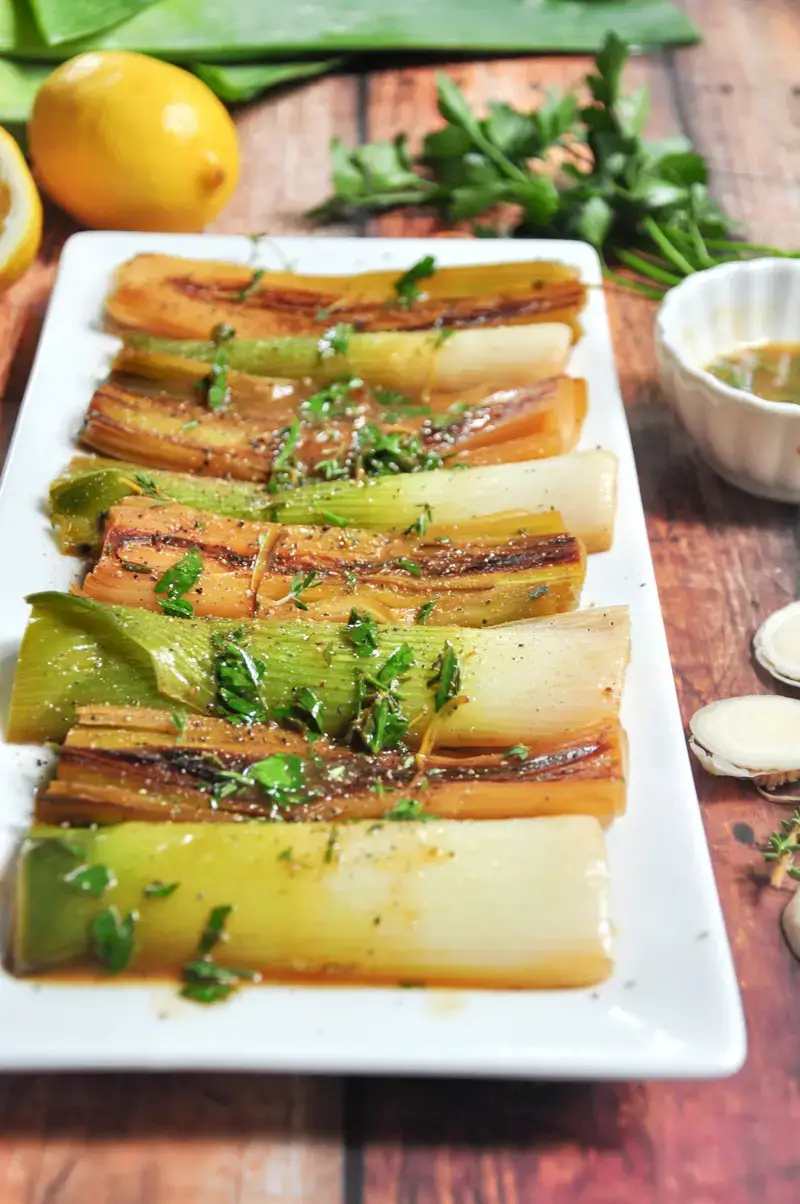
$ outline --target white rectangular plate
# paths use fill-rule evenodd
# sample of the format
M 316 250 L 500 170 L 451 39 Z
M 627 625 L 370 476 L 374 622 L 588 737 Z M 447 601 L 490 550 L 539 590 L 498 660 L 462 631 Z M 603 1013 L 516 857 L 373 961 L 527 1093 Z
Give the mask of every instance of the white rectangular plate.
M 33 984 L 0 974 L 0 1068 L 173 1068 L 335 1072 L 389 1072 L 528 1077 L 718 1076 L 735 1072 L 745 1057 L 745 1032 L 739 997 L 686 751 L 629 437 L 617 380 L 602 290 L 591 288 L 583 336 L 571 361 L 571 372 L 589 379 L 590 403 L 581 445 L 610 447 L 619 457 L 620 479 L 616 535 L 612 551 L 591 557 L 583 603 L 630 606 L 634 649 L 622 710 L 631 745 L 629 812 L 609 833 L 613 915 L 617 931 L 615 975 L 596 990 L 524 992 L 266 986 L 244 991 L 222 1007 L 204 1008 L 179 1000 L 174 986 Z M 138 252 L 153 251 L 282 267 L 287 260 L 297 271 L 341 273 L 392 266 L 401 271 L 429 252 L 443 265 L 554 258 L 577 266 L 588 285 L 601 284 L 600 264 L 593 250 L 578 242 L 290 238 L 253 244 L 243 237 L 84 233 L 71 238 L 65 251 L 0 493 L 0 700 L 5 713 L 14 664 L 28 613 L 23 594 L 50 588 L 68 589 L 80 565 L 56 552 L 44 511 L 48 485 L 75 452 L 75 438 L 94 387 L 105 373 L 117 341 L 100 328 L 114 267 Z M 0 854 L 7 860 L 29 816 L 42 750 L 1 745 Z

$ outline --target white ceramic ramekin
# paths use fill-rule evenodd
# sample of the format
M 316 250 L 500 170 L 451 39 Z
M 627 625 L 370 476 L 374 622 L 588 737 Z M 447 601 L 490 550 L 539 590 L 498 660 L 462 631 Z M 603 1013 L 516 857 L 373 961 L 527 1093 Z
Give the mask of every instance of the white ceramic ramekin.
M 759 496 L 787 502 L 800 502 L 800 405 L 764 401 L 717 380 L 704 370 L 706 365 L 742 344 L 781 342 L 800 344 L 800 260 L 762 259 L 721 265 L 690 276 L 666 295 L 657 315 L 655 333 L 662 385 L 708 464 L 730 483 Z

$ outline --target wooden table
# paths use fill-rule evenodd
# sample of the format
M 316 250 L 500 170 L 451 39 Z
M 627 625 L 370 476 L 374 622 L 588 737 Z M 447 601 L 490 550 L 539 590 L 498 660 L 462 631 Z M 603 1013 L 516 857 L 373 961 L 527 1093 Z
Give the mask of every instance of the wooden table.
M 0 1078 L 0 1204 L 488 1204 L 793 1204 L 800 1199 L 798 1071 L 800 1067 L 800 969 L 783 944 L 776 925 L 782 896 L 761 887 L 759 854 L 749 846 L 776 827 L 776 810 L 728 780 L 713 781 L 698 771 L 697 782 L 747 1012 L 751 1050 L 745 1070 L 722 1083 L 522 1084 L 404 1080 L 351 1081 L 235 1075 L 37 1075 Z M 726 486 L 698 461 L 660 395 L 653 356 L 651 305 L 627 294 L 610 293 L 618 360 L 644 495 L 661 596 L 684 717 L 711 698 L 770 689 L 750 665 L 747 641 L 764 615 L 796 596 L 795 510 L 753 499 Z M 800 11 L 793 0 L 684 0 L 706 35 L 702 47 L 635 61 L 627 81 L 652 86 L 654 134 L 683 129 L 711 161 L 717 197 L 756 239 L 800 247 Z M 436 123 L 434 69 L 423 67 L 322 80 L 249 107 L 238 116 L 245 166 L 243 183 L 217 229 L 234 232 L 307 232 L 300 214 L 328 191 L 328 140 L 386 137 L 401 129 L 420 134 Z M 51 213 L 44 257 L 0 304 L 0 362 L 5 390 L 0 427 L 0 451 L 8 440 L 67 221 Z M 496 97 L 531 106 L 540 87 L 568 84 L 585 72 L 587 61 L 569 58 L 460 63 L 449 68 L 475 105 Z M 427 220 L 392 216 L 367 231 L 398 235 L 431 231 Z

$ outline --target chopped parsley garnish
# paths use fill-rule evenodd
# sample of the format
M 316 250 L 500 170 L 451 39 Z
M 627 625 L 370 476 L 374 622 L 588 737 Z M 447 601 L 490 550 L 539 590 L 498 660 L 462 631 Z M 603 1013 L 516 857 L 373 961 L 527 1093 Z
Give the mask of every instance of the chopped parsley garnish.
M 442 467 L 443 461 L 439 455 L 424 448 L 418 434 L 398 431 L 384 432 L 373 424 L 367 423 L 356 433 L 356 472 L 360 467 L 366 475 L 375 476 L 392 475 L 409 472 L 428 471 Z
M 405 557 L 398 557 L 386 563 L 407 572 L 416 578 L 421 577 L 422 571 L 419 565 L 414 561 Z
M 292 859 L 292 846 L 287 846 L 279 852 L 277 856 L 277 860 L 290 862 Z
M 237 294 L 234 298 L 235 302 L 240 303 L 252 296 L 265 274 L 265 270 L 260 268 L 254 270 L 250 280 Z
M 154 880 L 144 886 L 144 894 L 146 898 L 166 898 L 172 895 L 180 887 L 180 882 L 165 883 L 160 880 Z
M 151 497 L 156 497 L 160 496 L 160 491 L 155 481 L 150 475 L 143 473 L 136 473 L 133 478 L 135 483 L 144 495 Z
M 300 412 L 304 421 L 314 424 L 318 424 L 326 420 L 353 416 L 358 410 L 358 401 L 353 395 L 354 390 L 363 387 L 363 382 L 359 377 L 350 375 L 323 387 L 303 400 L 300 407 Z
M 416 403 L 412 399 L 397 391 L 375 385 L 370 391 L 375 402 L 386 409 L 385 420 L 390 423 L 401 421 L 413 417 L 430 415 L 431 411 L 430 406 Z
M 323 859 L 325 864 L 330 864 L 338 859 L 338 829 L 335 824 L 331 829 L 326 845 Z
M 452 328 L 442 327 L 438 329 L 434 343 L 434 349 L 438 349 L 457 332 Z
M 87 865 L 83 863 L 63 876 L 62 881 L 73 889 L 81 893 L 88 894 L 95 898 L 99 898 L 108 890 L 116 885 L 115 874 L 104 865 L 100 864 Z
M 339 323 L 324 332 L 318 341 L 317 349 L 320 360 L 340 355 L 344 356 L 348 355 L 350 338 L 354 332 L 354 328 L 351 324 Z
M 134 951 L 135 929 L 139 914 L 132 910 L 123 918 L 115 905 L 94 914 L 91 921 L 91 938 L 96 957 L 107 971 L 112 974 L 119 973 L 127 967 Z
M 528 595 L 528 600 L 534 600 L 542 597 L 548 594 L 550 587 L 547 585 L 539 585 L 531 590 Z
M 356 574 L 351 571 L 346 571 L 344 575 L 345 582 L 349 593 L 355 593 L 358 583 L 358 579 Z
M 237 631 L 227 636 L 215 631 L 212 635 L 212 648 L 214 659 L 214 671 L 217 684 L 217 705 L 231 722 L 252 724 L 268 722 L 270 716 L 261 694 L 261 683 L 266 671 L 266 665 L 241 645 L 242 633 Z
M 408 645 L 403 644 L 392 653 L 375 675 L 359 674 L 357 682 L 356 713 L 351 723 L 348 736 L 351 741 L 356 740 L 369 752 L 375 754 L 398 745 L 406 735 L 410 722 L 402 712 L 402 703 L 399 691 L 400 681 L 415 663 L 413 652 Z
M 445 431 L 451 427 L 462 423 L 469 412 L 467 405 L 463 402 L 455 402 L 444 411 L 433 416 L 429 421 L 428 425 L 435 431 Z
M 349 519 L 327 510 L 322 510 L 321 515 L 323 523 L 341 528 L 347 527 Z
M 395 281 L 393 286 L 395 291 L 398 305 L 403 308 L 409 308 L 423 295 L 417 283 L 434 275 L 436 271 L 436 261 L 434 257 L 429 255 L 422 258 L 413 265 L 401 276 Z
M 425 503 L 417 519 L 403 532 L 408 535 L 415 534 L 420 536 L 424 536 L 427 530 L 429 523 L 433 521 L 433 512 L 430 504 Z
M 193 605 L 183 596 L 196 585 L 202 574 L 203 564 L 199 550 L 195 547 L 188 552 L 160 577 L 153 588 L 163 612 L 168 615 L 186 618 L 192 617 L 194 613 Z M 167 595 L 162 597 L 157 595 Z
M 437 603 L 437 599 L 434 598 L 422 604 L 419 608 L 415 617 L 415 623 L 419 625 L 425 625 Z
M 217 774 L 213 789 L 213 797 L 219 800 L 239 794 L 243 790 L 257 788 L 262 791 L 273 804 L 281 809 L 289 809 L 306 801 L 308 796 L 305 780 L 305 768 L 303 760 L 295 754 L 275 753 L 251 765 L 242 773 L 231 770 L 222 770 Z
M 383 818 L 392 821 L 426 821 L 434 819 L 433 815 L 424 811 L 422 802 L 409 798 L 404 798 L 397 801 L 393 807 L 383 813 Z
M 369 657 L 379 648 L 379 624 L 367 613 L 352 607 L 345 632 L 358 657 Z
M 293 695 L 294 699 L 292 709 L 295 714 L 306 726 L 319 735 L 323 734 L 323 722 L 324 702 L 314 690 L 306 686 L 294 687 Z M 290 715 L 289 719 L 295 717 Z
M 198 952 L 202 957 L 211 952 L 224 936 L 224 927 L 228 917 L 233 910 L 233 905 L 220 905 L 212 909 L 200 937 L 198 944 Z
M 170 713 L 172 722 L 178 734 L 177 743 L 181 743 L 185 734 L 187 719 L 187 712 L 185 708 L 173 708 Z
M 449 701 L 459 694 L 461 683 L 461 670 L 459 661 L 451 642 L 447 640 L 434 666 L 435 672 L 434 676 L 428 683 L 431 687 L 436 686 L 434 701 L 434 707 L 437 712 Z
M 527 759 L 529 750 L 528 747 L 522 744 L 516 744 L 505 751 L 502 759 L 508 759 L 517 758 L 521 760 Z
M 150 575 L 152 571 L 149 566 L 125 560 L 119 559 L 118 563 L 121 568 L 126 571 Z
M 196 428 L 199 424 L 197 420 L 191 420 L 181 425 L 181 431 L 188 431 Z
M 301 600 L 301 595 L 307 591 L 319 586 L 324 578 L 314 570 L 305 574 L 301 572 L 297 573 L 291 582 L 289 593 L 286 600 L 291 600 L 296 608 L 304 611 L 308 611 L 308 605 Z
M 198 943 L 197 956 L 184 964 L 182 969 L 183 987 L 181 991 L 182 996 L 195 1002 L 207 1004 L 226 1000 L 243 980 L 257 981 L 261 976 L 254 971 L 218 966 L 211 956 L 213 950 L 224 937 L 224 925 L 233 909 L 232 905 L 222 905 L 212 909 Z
M 316 472 L 325 480 L 332 480 L 344 478 L 350 475 L 348 467 L 343 464 L 338 456 L 318 460 L 316 467 Z

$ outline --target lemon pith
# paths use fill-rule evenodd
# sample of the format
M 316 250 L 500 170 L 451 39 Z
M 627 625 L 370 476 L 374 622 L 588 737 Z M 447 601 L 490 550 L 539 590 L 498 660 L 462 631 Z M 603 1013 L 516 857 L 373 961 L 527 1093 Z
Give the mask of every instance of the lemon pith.
M 42 223 L 41 200 L 25 160 L 15 140 L 6 130 L 0 127 L 0 290 L 4 290 L 22 276 L 35 258 L 41 241 Z

